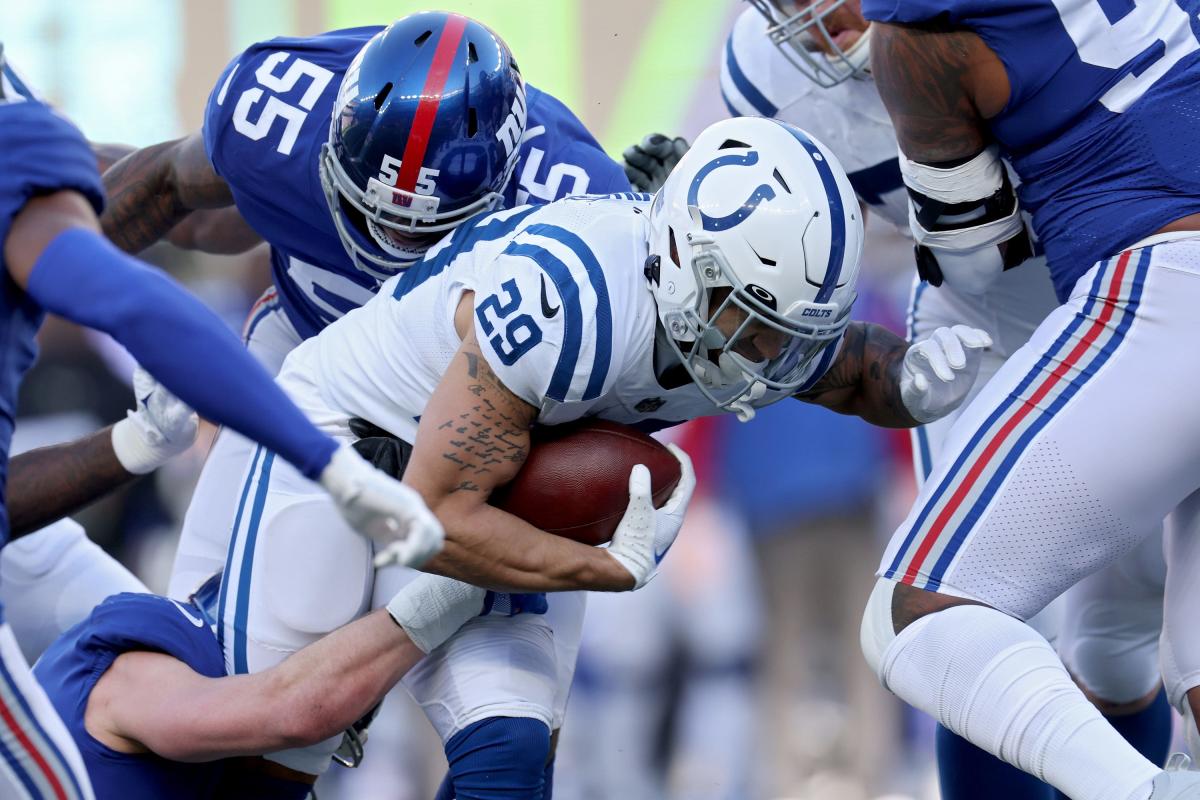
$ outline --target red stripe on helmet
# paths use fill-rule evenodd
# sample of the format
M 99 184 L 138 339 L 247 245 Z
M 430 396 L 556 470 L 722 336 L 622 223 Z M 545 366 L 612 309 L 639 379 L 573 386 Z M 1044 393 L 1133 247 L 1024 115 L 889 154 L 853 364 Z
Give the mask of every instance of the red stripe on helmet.
M 429 142 L 432 129 L 445 85 L 467 24 L 467 18 L 458 15 L 450 14 L 438 40 L 429 72 L 415 113 L 413 123 L 405 147 L 395 187 L 410 192 L 415 190 L 417 180 Z

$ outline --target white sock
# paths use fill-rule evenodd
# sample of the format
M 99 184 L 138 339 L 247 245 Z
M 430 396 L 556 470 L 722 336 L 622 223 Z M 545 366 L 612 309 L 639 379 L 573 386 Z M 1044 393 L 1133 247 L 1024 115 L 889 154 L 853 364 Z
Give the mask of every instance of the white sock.
M 1105 720 L 1077 688 L 1048 642 L 1027 625 L 998 611 L 983 606 L 969 605 L 947 609 L 920 619 L 898 634 L 884 653 L 880 674 L 885 686 L 907 702 L 935 717 L 945 726 L 985 750 L 1047 782 L 1075 800 L 1145 800 L 1150 797 L 1150 781 L 1161 771 L 1129 745 Z

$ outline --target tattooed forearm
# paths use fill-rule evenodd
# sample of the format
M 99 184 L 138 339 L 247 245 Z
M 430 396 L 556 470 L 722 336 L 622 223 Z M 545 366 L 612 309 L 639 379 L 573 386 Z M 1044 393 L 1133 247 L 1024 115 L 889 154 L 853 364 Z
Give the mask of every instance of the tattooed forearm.
M 873 424 L 885 427 L 912 427 L 918 424 L 905 408 L 900 392 L 901 365 L 909 344 L 881 326 L 868 323 L 854 322 L 848 326 L 838 355 L 828 371 L 811 390 L 797 397 L 802 400 L 822 405 L 840 413 L 856 415 Z
M 116 458 L 111 442 L 111 426 L 76 442 L 31 450 L 14 457 L 10 462 L 7 500 L 12 539 L 39 529 L 72 513 L 133 479 Z
M 198 136 L 159 144 L 136 151 L 121 159 L 104 174 L 103 179 L 109 203 L 101 218 L 103 232 L 126 252 L 137 253 L 161 239 L 194 209 L 223 207 L 232 204 L 232 196 L 227 186 L 209 164 Z
M 529 413 L 507 390 L 485 360 L 467 344 L 457 365 L 460 370 L 464 367 L 468 378 L 467 389 L 476 399 L 470 408 L 439 424 L 438 430 L 447 433 L 442 458 L 455 466 L 460 476 L 460 482 L 451 489 L 451 493 L 484 491 L 475 479 L 482 479 L 487 485 L 498 485 L 517 471 L 527 458 L 529 445 Z
M 975 51 L 980 45 L 978 38 L 970 32 L 876 23 L 872 27 L 871 53 L 872 75 L 893 122 L 901 150 L 911 160 L 929 164 L 971 157 L 983 150 L 987 142 L 986 127 L 976 107 L 968 81 Z

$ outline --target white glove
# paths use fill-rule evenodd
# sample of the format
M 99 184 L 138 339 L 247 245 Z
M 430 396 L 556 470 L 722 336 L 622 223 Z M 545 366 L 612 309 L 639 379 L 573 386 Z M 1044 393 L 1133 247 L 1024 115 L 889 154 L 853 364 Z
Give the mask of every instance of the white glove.
M 626 511 L 613 536 L 607 551 L 636 579 L 634 589 L 642 588 L 657 572 L 658 566 L 677 537 L 689 502 L 695 487 L 695 477 L 690 457 L 673 443 L 667 447 L 680 463 L 681 475 L 678 485 L 662 509 L 654 509 L 650 475 L 645 465 L 636 465 L 630 473 L 630 501 Z
M 941 418 L 958 407 L 969 392 L 977 376 L 983 350 L 993 344 L 990 336 L 984 331 L 963 325 L 935 329 L 930 337 L 910 346 L 904 357 L 900 382 L 901 398 L 910 415 L 921 424 Z
M 151 472 L 175 456 L 185 451 L 193 444 L 198 428 L 198 419 L 194 411 L 157 382 L 147 371 L 139 365 L 132 374 L 136 408 L 128 412 L 127 417 L 114 425 L 112 431 L 112 445 L 118 461 L 130 474 L 143 474 Z
M 479 615 L 483 607 L 486 590 L 450 578 L 428 574 L 422 574 L 402 588 L 387 605 L 388 612 L 406 632 L 413 643 L 426 655 L 447 640 L 466 622 Z
M 444 532 L 442 526 L 415 491 L 370 465 L 349 445 L 342 445 L 320 475 L 320 483 L 332 496 L 346 520 L 361 534 L 375 543 L 375 567 L 381 567 L 396 563 L 411 567 L 419 567 L 443 549 Z

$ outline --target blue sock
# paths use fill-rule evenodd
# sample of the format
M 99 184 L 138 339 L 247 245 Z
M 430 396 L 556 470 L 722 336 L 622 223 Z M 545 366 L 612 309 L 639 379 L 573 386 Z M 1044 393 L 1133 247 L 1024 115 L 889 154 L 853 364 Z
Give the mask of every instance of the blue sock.
M 1049 800 L 1055 797 L 1055 790 L 1032 776 L 1004 762 L 939 725 L 936 736 L 936 749 L 941 797 L 946 800 Z
M 1134 714 L 1122 716 L 1105 716 L 1109 723 L 1146 758 L 1158 766 L 1164 766 L 1169 753 L 1172 733 L 1172 711 L 1164 688 L 1158 694 L 1150 706 Z M 1056 800 L 1068 800 L 1065 795 L 1057 793 Z
M 547 762 L 550 743 L 550 731 L 544 723 L 534 719 L 501 717 L 484 720 L 465 728 L 446 743 L 445 750 L 450 769 L 438 790 L 435 800 L 547 800 L 553 765 Z

